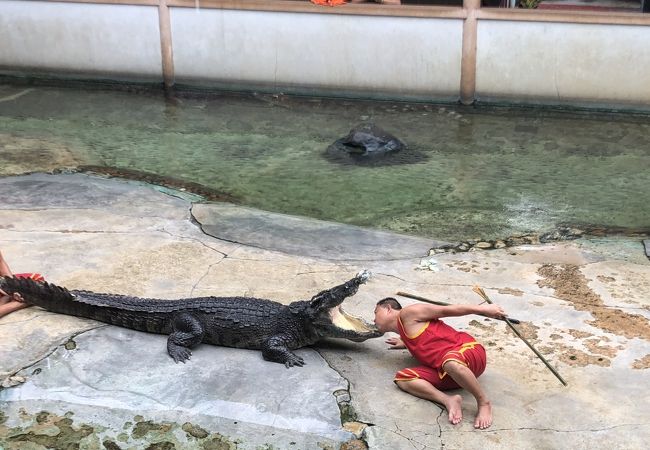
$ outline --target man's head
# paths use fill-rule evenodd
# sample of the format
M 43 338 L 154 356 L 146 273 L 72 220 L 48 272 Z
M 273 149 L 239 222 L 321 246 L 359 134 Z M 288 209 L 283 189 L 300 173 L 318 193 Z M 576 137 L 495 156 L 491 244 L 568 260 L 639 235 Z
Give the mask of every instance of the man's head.
M 387 297 L 377 302 L 374 312 L 375 316 L 374 323 L 381 332 L 396 331 L 397 327 L 397 322 L 402 306 L 395 298 Z

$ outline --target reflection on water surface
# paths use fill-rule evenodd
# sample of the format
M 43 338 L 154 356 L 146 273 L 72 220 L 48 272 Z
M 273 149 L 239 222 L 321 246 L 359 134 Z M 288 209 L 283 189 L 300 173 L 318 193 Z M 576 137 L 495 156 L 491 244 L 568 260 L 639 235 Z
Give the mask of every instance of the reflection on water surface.
M 51 168 L 96 165 L 138 170 L 199 184 L 226 193 L 242 204 L 268 210 L 445 239 L 494 238 L 525 232 L 547 230 L 561 221 L 638 228 L 650 226 L 650 118 L 646 116 L 540 110 L 457 107 L 421 104 L 363 102 L 264 95 L 214 95 L 194 94 L 170 103 L 157 94 L 60 88 L 0 85 L 0 176 L 41 169 L 45 159 Z M 401 156 L 409 164 L 369 165 L 341 164 L 325 157 L 326 148 L 358 123 L 372 121 L 406 142 L 418 161 Z

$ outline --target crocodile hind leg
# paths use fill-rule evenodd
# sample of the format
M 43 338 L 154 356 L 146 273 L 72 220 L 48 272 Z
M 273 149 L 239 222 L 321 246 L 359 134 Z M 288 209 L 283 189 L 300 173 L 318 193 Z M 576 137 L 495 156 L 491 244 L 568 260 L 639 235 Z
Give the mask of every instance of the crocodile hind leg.
M 262 355 L 265 360 L 284 364 L 288 368 L 295 366 L 303 366 L 305 363 L 303 359 L 291 351 L 287 344 L 292 340 L 285 336 L 280 336 L 276 335 L 269 338 L 262 345 Z
M 191 348 L 197 345 L 202 341 L 204 333 L 204 328 L 202 323 L 192 314 L 186 312 L 174 315 L 172 319 L 172 324 L 173 330 L 168 339 L 167 344 L 167 348 L 169 355 L 173 358 L 176 363 L 181 362 L 185 363 L 191 356 Z

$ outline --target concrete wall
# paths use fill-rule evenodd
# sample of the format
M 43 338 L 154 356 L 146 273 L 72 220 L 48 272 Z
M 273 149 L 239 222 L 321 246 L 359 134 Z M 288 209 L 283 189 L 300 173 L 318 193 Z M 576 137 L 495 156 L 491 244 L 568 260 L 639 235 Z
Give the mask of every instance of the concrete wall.
M 427 96 L 457 96 L 460 80 L 462 21 L 458 20 L 306 14 L 302 13 L 261 13 L 253 11 L 215 10 L 195 10 L 184 8 L 172 8 L 171 15 L 176 80 L 181 82 L 202 79 L 281 86 L 292 86 L 398 94 L 417 94 Z
M 565 102 L 570 101 L 608 103 L 642 103 L 650 105 L 650 26 L 516 22 L 481 20 L 478 25 L 476 90 L 478 98 L 507 98 L 528 99 L 535 98 L 548 102 Z
M 463 29 L 462 9 L 456 19 L 439 11 L 439 17 L 390 17 L 375 15 L 320 14 L 293 12 L 184 8 L 171 6 L 169 10 L 174 67 L 167 65 L 176 82 L 242 89 L 268 88 L 275 90 L 321 94 L 337 93 L 386 98 L 459 99 Z M 573 23 L 539 22 L 510 10 L 479 10 L 477 40 L 476 99 L 555 103 L 569 102 L 627 105 L 650 110 L 650 26 Z M 72 74 L 83 77 L 162 81 L 161 37 L 157 6 L 141 6 L 0 0 L 0 73 L 28 73 Z M 503 16 L 493 21 L 495 11 Z
M 157 7 L 118 5 L 39 2 L 2 0 L 0 4 L 0 67 L 14 71 L 35 71 L 56 73 L 97 74 L 107 78 L 111 76 L 160 79 L 161 75 L 161 52 Z

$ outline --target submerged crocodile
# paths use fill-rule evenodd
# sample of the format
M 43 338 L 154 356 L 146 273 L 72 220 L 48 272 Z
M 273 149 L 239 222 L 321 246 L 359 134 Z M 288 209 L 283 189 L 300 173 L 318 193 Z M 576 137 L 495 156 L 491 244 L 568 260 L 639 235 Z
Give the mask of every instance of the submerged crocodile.
M 343 338 L 358 342 L 383 335 L 375 327 L 358 318 L 344 312 L 340 305 L 344 299 L 355 294 L 361 284 L 367 280 L 369 273 L 364 271 L 345 283 L 320 292 L 309 300 L 295 301 L 287 305 L 264 299 L 245 297 L 201 297 L 172 300 L 153 299 L 66 289 L 49 283 L 41 283 L 28 279 L 0 277 L 0 288 L 10 294 L 19 293 L 27 304 L 38 306 L 53 312 L 92 319 L 135 330 L 169 335 L 167 342 L 167 351 L 175 362 L 184 362 L 191 357 L 191 349 L 202 342 L 222 346 L 261 350 L 264 360 L 283 363 L 287 367 L 304 365 L 304 360 L 291 350 L 310 345 L 324 338 Z

